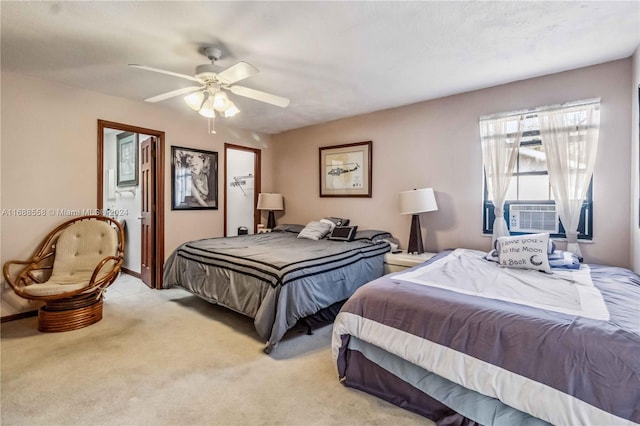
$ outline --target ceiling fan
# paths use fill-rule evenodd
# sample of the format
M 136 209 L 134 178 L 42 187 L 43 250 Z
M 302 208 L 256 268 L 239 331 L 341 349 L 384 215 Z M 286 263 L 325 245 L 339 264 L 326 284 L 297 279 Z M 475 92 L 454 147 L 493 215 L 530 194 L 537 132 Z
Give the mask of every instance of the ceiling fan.
M 216 110 L 222 117 L 231 117 L 240 111 L 227 96 L 226 90 L 234 94 L 263 102 L 284 108 L 289 105 L 289 99 L 235 84 L 237 82 L 258 74 L 259 70 L 249 63 L 242 61 L 220 72 L 215 71 L 218 67 L 214 64 L 222 55 L 222 51 L 215 47 L 204 47 L 203 52 L 212 63 L 197 66 L 194 76 L 174 72 L 137 64 L 129 64 L 130 67 L 170 75 L 199 83 L 199 86 L 192 86 L 175 90 L 145 99 L 146 102 L 157 102 L 185 94 L 185 102 L 193 109 L 208 118 L 212 119 L 216 118 Z

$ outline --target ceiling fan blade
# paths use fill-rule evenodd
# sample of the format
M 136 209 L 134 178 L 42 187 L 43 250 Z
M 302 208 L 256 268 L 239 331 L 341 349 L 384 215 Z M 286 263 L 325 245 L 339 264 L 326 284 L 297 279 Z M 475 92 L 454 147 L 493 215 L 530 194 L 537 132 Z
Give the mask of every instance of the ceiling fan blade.
M 205 86 L 195 87 L 197 86 L 193 86 L 179 89 L 169 92 L 152 97 L 145 99 L 146 102 L 156 102 L 168 99 L 173 97 L 192 92 L 205 88 Z
M 217 78 L 224 84 L 232 84 L 236 82 L 250 77 L 259 73 L 259 70 L 251 64 L 241 61 L 219 73 L 218 72 Z
M 289 99 L 271 94 L 253 89 L 241 86 L 231 86 L 229 89 L 231 92 L 237 95 L 246 97 L 267 103 L 278 106 L 284 108 L 288 106 L 290 102 Z
M 188 75 L 165 70 L 155 68 L 137 64 L 129 64 L 130 67 L 136 68 L 149 71 L 160 73 L 177 77 L 187 79 L 192 81 L 201 82 L 201 80 L 193 76 Z

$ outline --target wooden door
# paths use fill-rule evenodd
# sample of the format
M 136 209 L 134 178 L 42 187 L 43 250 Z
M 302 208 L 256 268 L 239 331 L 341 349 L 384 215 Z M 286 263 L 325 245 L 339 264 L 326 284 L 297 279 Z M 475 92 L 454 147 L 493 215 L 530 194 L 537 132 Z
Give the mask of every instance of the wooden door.
M 155 218 L 156 202 L 155 198 L 156 190 L 155 168 L 156 156 L 156 142 L 155 138 L 151 137 L 142 142 L 140 146 L 141 188 L 141 197 L 142 195 L 141 207 L 141 278 L 144 283 L 153 288 L 155 281 L 155 270 L 154 266 L 156 242 L 155 235 Z

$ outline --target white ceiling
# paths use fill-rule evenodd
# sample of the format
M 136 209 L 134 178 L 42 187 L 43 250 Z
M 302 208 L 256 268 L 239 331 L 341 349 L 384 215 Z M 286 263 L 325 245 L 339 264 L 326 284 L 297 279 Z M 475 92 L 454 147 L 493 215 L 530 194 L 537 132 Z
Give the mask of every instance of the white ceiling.
M 0 5 L 1 23 L 1 70 L 11 71 L 140 101 L 146 98 L 193 84 L 186 80 L 127 67 L 130 62 L 192 75 L 196 65 L 209 62 L 198 50 L 207 44 L 220 46 L 224 57 L 217 63 L 223 69 L 243 59 L 261 69 L 260 74 L 243 81 L 241 85 L 291 98 L 291 105 L 285 109 L 230 95 L 243 112 L 228 120 L 232 126 L 273 133 L 528 78 L 629 57 L 640 43 L 640 1 L 473 2 L 469 1 L 383 2 L 66 2 L 2 1 Z M 162 103 L 167 108 L 188 108 L 179 97 Z

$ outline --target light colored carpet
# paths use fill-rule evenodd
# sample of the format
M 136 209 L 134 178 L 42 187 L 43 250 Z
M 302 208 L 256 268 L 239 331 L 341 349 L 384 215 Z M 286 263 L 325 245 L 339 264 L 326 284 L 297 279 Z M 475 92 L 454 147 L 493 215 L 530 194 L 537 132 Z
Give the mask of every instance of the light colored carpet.
M 256 334 L 251 319 L 208 303 L 179 289 L 157 291 L 148 289 L 139 280 L 123 275 L 109 290 L 106 297 L 103 320 L 87 328 L 63 333 L 38 333 L 36 317 L 1 324 L 1 425 L 349 425 L 434 425 L 426 419 L 374 397 L 339 384 L 335 365 L 330 352 L 331 326 L 318 329 L 311 337 L 292 329 L 269 357 L 262 352 L 263 343 Z

